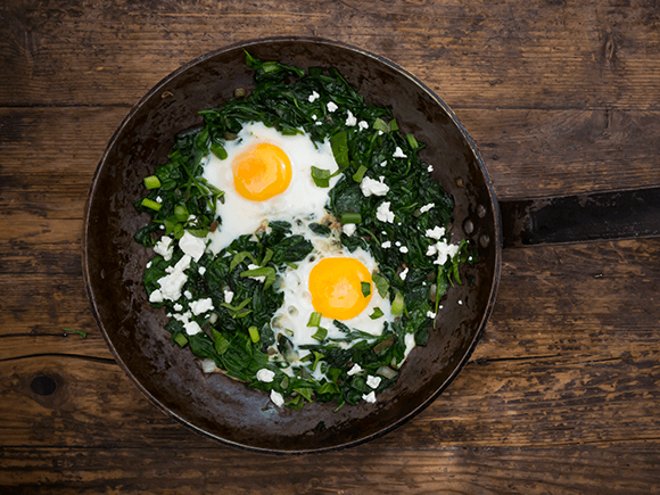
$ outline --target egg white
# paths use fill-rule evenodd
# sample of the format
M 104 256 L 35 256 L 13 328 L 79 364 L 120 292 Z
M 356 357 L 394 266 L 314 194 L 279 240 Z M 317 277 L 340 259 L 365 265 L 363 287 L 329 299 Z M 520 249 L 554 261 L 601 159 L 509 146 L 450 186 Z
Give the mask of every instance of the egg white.
M 328 193 L 340 178 L 339 174 L 331 179 L 329 188 L 320 188 L 314 182 L 311 175 L 311 166 L 335 172 L 338 168 L 329 141 L 315 145 L 310 136 L 304 133 L 290 136 L 280 134 L 276 129 L 267 127 L 261 122 L 245 124 L 236 140 L 226 142 L 225 147 L 228 155 L 226 159 L 221 160 L 211 153 L 204 161 L 204 178 L 216 187 L 224 192 L 224 203 L 218 203 L 217 210 L 221 217 L 221 226 L 207 237 L 211 240 L 209 249 L 215 254 L 227 246 L 238 236 L 255 232 L 267 220 L 284 220 L 292 223 L 296 219 L 301 219 L 307 223 L 321 220 L 326 214 L 325 207 L 329 200 Z M 291 162 L 292 176 L 290 184 L 284 192 L 264 201 L 253 201 L 244 198 L 235 190 L 232 169 L 232 161 L 247 148 L 261 142 L 271 143 L 282 149 Z

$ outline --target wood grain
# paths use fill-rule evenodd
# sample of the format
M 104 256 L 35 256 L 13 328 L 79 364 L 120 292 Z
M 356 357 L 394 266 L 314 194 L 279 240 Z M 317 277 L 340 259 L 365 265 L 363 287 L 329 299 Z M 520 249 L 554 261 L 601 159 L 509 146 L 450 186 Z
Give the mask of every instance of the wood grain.
M 649 0 L 572 1 L 466 0 L 313 1 L 112 0 L 105 2 L 15 0 L 0 7 L 0 301 L 0 494 L 118 494 L 249 493 L 343 494 L 660 493 L 660 303 L 660 239 L 648 239 L 505 250 L 498 297 L 490 321 L 466 367 L 441 396 L 414 419 L 379 439 L 347 450 L 319 455 L 285 456 L 259 455 L 222 445 L 192 433 L 149 402 L 115 362 L 96 325 L 82 279 L 81 238 L 86 199 L 96 166 L 116 128 L 146 91 L 181 64 L 227 44 L 273 35 L 318 36 L 353 44 L 401 64 L 439 94 L 453 107 L 481 150 L 499 199 L 515 199 L 660 185 L 660 6 Z M 88 332 L 87 339 L 70 332 L 64 337 L 63 327 Z

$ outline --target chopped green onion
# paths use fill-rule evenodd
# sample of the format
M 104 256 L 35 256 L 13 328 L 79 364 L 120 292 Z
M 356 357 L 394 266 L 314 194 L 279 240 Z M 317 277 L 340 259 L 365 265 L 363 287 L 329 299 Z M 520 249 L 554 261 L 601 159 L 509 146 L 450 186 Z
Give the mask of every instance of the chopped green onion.
M 375 307 L 372 314 L 368 317 L 373 320 L 377 319 L 383 316 L 384 314 L 382 310 L 378 307 Z
M 144 178 L 144 184 L 147 189 L 155 189 L 161 187 L 162 183 L 161 185 L 160 179 L 155 175 L 153 175 Z
M 407 135 L 406 133 L 406 138 L 410 146 L 413 150 L 419 148 L 419 144 L 418 142 L 412 133 L 408 133 Z
M 366 166 L 362 165 L 360 165 L 360 166 L 356 172 L 353 176 L 353 180 L 358 183 L 361 182 L 366 171 L 368 170 Z
M 343 224 L 347 224 L 352 223 L 356 224 L 362 222 L 362 217 L 360 213 L 357 213 L 348 212 L 344 213 L 340 213 L 340 222 Z
M 269 248 L 267 248 L 263 258 L 259 264 L 261 266 L 265 266 L 272 258 L 274 254 L 273 250 Z
M 401 293 L 397 291 L 395 295 L 394 301 L 392 302 L 391 309 L 392 314 L 396 315 L 400 315 L 403 313 L 404 305 L 404 299 L 402 294 Z
M 389 124 L 389 127 L 391 131 L 397 131 L 399 128 L 396 119 L 392 119 Z
M 316 351 L 313 351 L 315 358 L 314 362 L 312 366 L 312 370 L 313 372 L 316 368 L 319 362 L 323 357 L 323 354 L 320 353 Z M 311 389 L 307 389 L 310 391 L 310 398 L 306 397 L 311 403 Z
M 318 168 L 312 165 L 311 170 L 312 177 L 317 187 L 325 188 L 329 187 L 329 181 L 331 174 L 329 170 L 323 169 Z
M 307 324 L 307 327 L 317 327 L 320 325 L 322 314 L 318 312 L 313 312 L 310 316 L 310 318 Z
M 266 61 L 268 62 L 264 62 L 262 66 L 264 73 L 268 73 L 277 71 L 280 67 L 279 63 L 275 61 Z
M 149 208 L 153 210 L 158 211 L 162 208 L 162 204 L 159 203 L 148 198 L 143 198 L 141 202 L 141 205 L 145 207 Z
M 320 342 L 324 340 L 326 338 L 328 330 L 322 327 L 318 327 L 318 330 L 311 337 Z
M 380 296 L 385 298 L 389 289 L 389 283 L 386 278 L 381 275 L 377 273 L 372 273 L 372 279 L 377 289 Z
M 265 277 L 264 282 L 264 289 L 268 288 L 275 282 L 276 278 L 276 272 L 274 268 L 270 267 L 261 267 L 251 270 L 247 270 L 240 273 L 240 276 L 244 278 L 247 277 L 255 278 L 256 277 Z
M 210 148 L 210 150 L 215 156 L 221 160 L 225 160 L 228 156 L 228 154 L 224 147 L 221 144 L 217 143 L 213 143 Z
M 214 342 L 214 346 L 216 351 L 219 355 L 223 355 L 227 351 L 231 345 L 230 341 L 224 337 L 222 333 L 212 328 L 212 338 Z
M 247 251 L 241 251 L 234 256 L 230 264 L 230 271 L 233 271 L 235 267 L 242 263 L 248 257 L 254 264 L 257 264 L 257 261 L 252 254 Z
M 371 283 L 362 281 L 361 284 L 361 290 L 362 292 L 364 297 L 369 297 L 367 296 L 371 295 Z
M 260 335 L 257 327 L 255 326 L 249 326 L 248 331 L 249 335 L 252 342 L 255 343 L 259 342 L 260 338 Z
M 388 379 L 394 378 L 397 374 L 397 372 L 391 368 L 386 366 L 382 366 L 377 370 L 377 374 L 382 376 Z
M 175 335 L 173 339 L 179 346 L 184 347 L 188 342 L 188 340 L 186 336 L 182 333 L 179 333 Z
M 390 132 L 390 125 L 388 125 L 385 121 L 380 118 L 376 118 L 376 119 L 373 124 L 372 127 L 376 130 L 384 132 Z

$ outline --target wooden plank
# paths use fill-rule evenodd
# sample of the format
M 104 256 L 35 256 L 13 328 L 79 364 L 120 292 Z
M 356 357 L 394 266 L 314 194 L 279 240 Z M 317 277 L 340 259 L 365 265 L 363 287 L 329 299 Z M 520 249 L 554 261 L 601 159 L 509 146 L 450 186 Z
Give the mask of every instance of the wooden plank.
M 199 2 L 182 9 L 172 2 L 150 7 L 148 16 L 138 5 L 122 0 L 86 7 L 60 0 L 47 9 L 33 9 L 26 0 L 2 7 L 3 18 L 0 51 L 7 62 L 0 76 L 0 105 L 132 105 L 161 78 L 192 58 L 234 42 L 275 34 L 316 36 L 348 42 L 402 63 L 457 108 L 497 106 L 507 108 L 574 108 L 597 107 L 657 109 L 660 101 L 660 61 L 656 55 L 660 46 L 655 5 L 647 2 L 546 2 L 539 0 L 521 3 L 516 0 L 468 5 L 457 0 L 449 2 L 373 2 L 368 10 L 346 2 L 309 1 L 302 4 L 279 4 L 273 9 L 250 5 L 235 0 L 218 4 Z
M 101 491 L 108 495 L 129 495 L 146 493 L 164 495 L 210 492 L 220 494 L 262 492 L 300 495 L 333 493 L 354 495 L 369 493 L 418 495 L 432 493 L 525 493 L 530 495 L 551 493 L 582 494 L 594 491 L 600 494 L 648 494 L 654 491 L 653 483 L 660 482 L 656 467 L 660 459 L 657 450 L 641 441 L 595 446 L 550 447 L 526 450 L 508 448 L 407 450 L 403 448 L 375 450 L 364 446 L 332 454 L 289 457 L 247 454 L 222 448 L 209 448 L 204 444 L 186 448 L 175 446 L 164 451 L 137 449 L 127 448 L 74 450 L 59 448 L 16 448 L 0 450 L 0 479 L 4 479 L 3 493 L 16 494 L 48 493 L 53 495 L 97 493 Z M 195 470 L 181 469 L 194 464 Z

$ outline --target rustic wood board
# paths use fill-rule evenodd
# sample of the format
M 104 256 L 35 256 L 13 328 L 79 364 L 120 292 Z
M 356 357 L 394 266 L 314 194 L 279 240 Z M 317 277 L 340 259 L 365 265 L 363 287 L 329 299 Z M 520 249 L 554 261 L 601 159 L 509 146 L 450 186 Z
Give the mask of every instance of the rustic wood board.
M 206 52 L 242 40 L 275 35 L 317 36 L 347 42 L 391 59 L 417 75 L 450 104 L 480 147 L 500 200 L 660 185 L 660 7 L 649 1 L 450 1 L 304 2 L 261 0 L 246 2 L 116 0 L 100 3 L 59 0 L 43 3 L 20 0 L 0 7 L 0 262 L 0 494 L 141 493 L 407 493 L 652 493 L 660 491 L 660 304 L 660 240 L 651 239 L 505 250 L 502 278 L 494 313 L 468 365 L 442 396 L 412 421 L 379 439 L 350 449 L 321 455 L 285 456 L 259 455 L 218 444 L 188 431 L 149 403 L 116 365 L 94 321 L 82 278 L 81 259 L 82 218 L 90 182 L 106 144 L 133 104 L 152 86 L 178 66 Z M 89 332 L 85 339 L 75 333 L 63 327 Z

